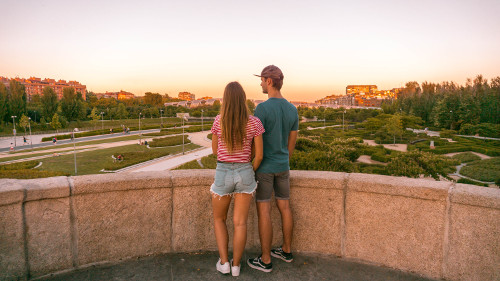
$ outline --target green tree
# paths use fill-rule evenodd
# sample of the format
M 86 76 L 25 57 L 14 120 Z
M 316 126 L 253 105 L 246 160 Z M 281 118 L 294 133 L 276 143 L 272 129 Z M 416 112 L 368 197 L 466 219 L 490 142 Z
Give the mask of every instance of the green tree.
M 13 79 L 10 82 L 10 92 L 9 90 L 10 95 L 8 97 L 8 103 L 10 110 L 9 110 L 12 115 L 20 116 L 25 113 L 26 113 L 26 99 L 27 99 L 25 91 L 25 87 L 19 82 Z
M 7 120 L 8 116 L 8 107 L 7 103 L 8 99 L 8 93 L 7 89 L 3 83 L 0 83 L 0 123 L 2 123 Z
M 24 135 L 26 135 L 26 129 L 29 125 L 29 120 L 28 116 L 27 116 L 23 114 L 20 119 L 19 122 L 19 126 L 21 126 L 24 130 Z
M 394 116 L 387 120 L 387 125 L 386 123 L 385 127 L 389 135 L 392 135 L 394 139 L 394 145 L 396 136 L 401 136 L 403 133 L 402 123 L 401 119 L 399 115 L 394 115 Z
M 57 112 L 59 103 L 58 100 L 57 94 L 55 92 L 52 88 L 47 86 L 43 90 L 41 99 L 42 109 L 42 116 L 47 120 L 50 118 Z
M 123 103 L 119 103 L 118 107 L 116 111 L 116 115 L 115 118 L 118 119 L 124 119 L 128 118 L 129 114 L 124 104 Z
M 253 101 L 252 103 L 252 101 L 247 99 L 246 103 L 249 110 L 251 114 L 253 114 L 255 109 L 255 105 Z
M 95 130 L 97 124 L 99 120 L 99 117 L 98 112 L 96 107 L 94 107 L 91 112 L 89 116 L 88 114 L 88 118 L 92 119 L 91 120 L 91 122 L 94 127 Z
M 146 92 L 144 98 L 144 103 L 147 104 L 154 106 L 160 106 L 163 104 L 163 100 L 161 95 L 157 93 Z
M 82 97 L 81 93 L 75 93 L 75 89 L 72 87 L 67 87 L 63 89 L 63 96 L 61 100 L 61 107 L 62 115 L 69 121 L 78 120 L 84 118 L 86 110 L 85 108 L 85 104 Z
M 56 130 L 56 135 L 58 130 L 60 128 L 62 128 L 62 124 L 60 123 L 59 116 L 57 113 L 55 113 L 52 118 L 52 121 L 50 123 L 51 127 Z

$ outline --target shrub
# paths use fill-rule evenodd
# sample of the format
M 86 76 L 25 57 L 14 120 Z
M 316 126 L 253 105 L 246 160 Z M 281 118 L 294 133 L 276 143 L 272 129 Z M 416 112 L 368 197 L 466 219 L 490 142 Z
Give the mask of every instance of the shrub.
M 494 158 L 478 161 L 473 162 L 462 168 L 460 172 L 463 175 L 473 179 L 483 181 L 490 182 L 494 182 L 500 175 L 500 157 L 496 157 L 498 158 Z
M 448 178 L 447 168 L 456 165 L 458 161 L 429 153 L 416 151 L 412 151 L 405 153 L 401 153 L 391 159 L 387 167 L 389 174 L 397 176 L 418 177 L 421 175 L 430 176 L 437 180 L 442 176 Z
M 462 163 L 466 163 L 481 160 L 481 158 L 475 154 L 474 154 L 470 152 L 464 152 L 466 153 L 462 153 L 454 155 L 452 158 L 455 159 L 459 160 Z
M 469 124 L 465 124 L 461 126 L 459 133 L 462 135 L 474 135 L 479 134 L 479 136 L 488 137 L 498 137 L 500 134 L 500 124 L 482 123 L 480 124 L 475 125 Z
M 490 185 L 486 184 L 472 180 L 464 178 L 460 178 L 457 182 L 459 183 L 470 184 L 481 186 L 487 187 Z
M 180 145 L 183 143 L 183 137 L 181 134 L 180 136 L 176 136 L 163 138 L 154 138 L 149 144 L 150 147 L 162 147 Z M 189 140 L 187 134 L 184 137 L 184 144 L 187 144 L 192 142 Z
M 440 133 L 440 137 L 445 138 L 451 138 L 458 133 L 456 132 L 458 131 L 452 130 L 442 130 Z

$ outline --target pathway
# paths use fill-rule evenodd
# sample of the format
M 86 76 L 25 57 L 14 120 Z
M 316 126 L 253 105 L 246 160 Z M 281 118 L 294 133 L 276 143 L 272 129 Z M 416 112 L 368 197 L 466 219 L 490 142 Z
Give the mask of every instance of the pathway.
M 131 169 L 121 170 L 124 172 L 132 172 L 155 171 L 163 171 L 172 169 L 177 167 L 183 164 L 212 154 L 211 141 L 205 137 L 210 131 L 203 131 L 205 132 L 190 133 L 190 139 L 192 143 L 193 143 L 201 146 L 205 148 L 195 150 L 187 153 L 183 155 L 179 154 L 169 157 L 163 158 L 163 160 L 157 161 L 152 162 L 154 163 L 149 162 L 144 165 L 135 166 Z
M 407 144 L 383 144 L 384 147 L 388 149 L 395 150 L 403 152 L 407 152 Z M 363 143 L 373 146 L 376 146 L 380 144 L 378 144 L 373 140 L 367 140 L 363 139 Z

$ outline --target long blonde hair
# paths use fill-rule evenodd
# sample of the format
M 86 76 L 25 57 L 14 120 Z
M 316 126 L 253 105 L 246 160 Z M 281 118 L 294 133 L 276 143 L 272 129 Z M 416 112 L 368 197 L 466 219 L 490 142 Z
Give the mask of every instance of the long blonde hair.
M 246 95 L 241 85 L 237 82 L 230 82 L 225 88 L 220 112 L 221 118 L 221 124 L 222 136 L 224 143 L 225 143 L 229 153 L 242 149 L 246 138 L 246 126 L 249 119 L 249 111 L 246 102 Z

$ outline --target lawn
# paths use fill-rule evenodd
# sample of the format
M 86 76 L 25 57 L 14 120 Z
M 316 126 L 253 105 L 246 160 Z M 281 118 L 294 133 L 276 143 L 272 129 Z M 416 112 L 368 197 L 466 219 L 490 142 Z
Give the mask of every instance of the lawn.
M 145 146 L 141 146 L 137 144 L 123 146 L 110 148 L 91 151 L 78 153 L 77 156 L 77 165 L 78 175 L 96 174 L 101 173 L 101 171 L 105 166 L 109 166 L 114 164 L 111 156 L 114 155 L 132 153 L 147 153 L 153 151 Z M 45 171 L 57 171 L 69 174 L 74 175 L 74 155 L 70 154 L 43 159 L 43 165 L 38 169 Z M 176 154 L 182 151 L 182 146 L 178 146 L 174 147 L 169 147 L 154 149 L 154 153 L 163 153 L 164 155 L 171 154 Z M 200 147 L 197 145 L 193 144 L 189 144 L 185 146 L 186 151 L 187 151 Z

